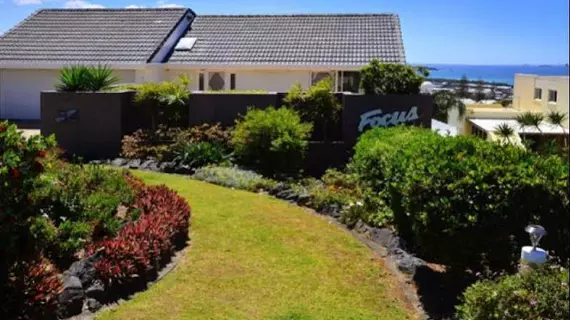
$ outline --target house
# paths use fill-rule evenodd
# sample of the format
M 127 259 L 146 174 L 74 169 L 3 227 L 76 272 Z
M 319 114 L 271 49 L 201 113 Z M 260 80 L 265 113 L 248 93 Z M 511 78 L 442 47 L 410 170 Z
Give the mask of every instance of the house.
M 569 76 L 544 76 L 516 74 L 514 84 L 512 106 L 504 107 L 498 104 L 466 104 L 467 110 L 465 118 L 460 119 L 455 112 L 450 113 L 449 124 L 456 126 L 462 134 L 475 135 L 488 140 L 496 140 L 500 138 L 493 133 L 499 124 L 507 124 L 516 131 L 512 141 L 521 141 L 521 135 L 527 135 L 531 136 L 544 135 L 560 140 L 564 134 L 568 134 L 568 127 L 569 107 L 568 92 Z M 541 113 L 546 116 L 551 111 L 556 111 L 567 115 L 562 127 L 550 124 L 545 120 L 538 128 L 532 127 L 521 127 L 515 119 L 524 112 Z
M 358 91 L 358 70 L 373 58 L 392 63 L 405 63 L 405 55 L 398 15 L 391 14 L 267 15 L 196 15 L 191 9 L 49 9 L 36 12 L 0 37 L 0 118 L 15 119 L 40 119 L 40 91 L 52 89 L 57 80 L 60 68 L 73 64 L 105 64 L 113 68 L 123 83 L 170 80 L 183 73 L 191 78 L 190 90 L 261 90 L 284 92 L 297 82 L 306 87 L 325 77 L 333 77 L 336 91 Z

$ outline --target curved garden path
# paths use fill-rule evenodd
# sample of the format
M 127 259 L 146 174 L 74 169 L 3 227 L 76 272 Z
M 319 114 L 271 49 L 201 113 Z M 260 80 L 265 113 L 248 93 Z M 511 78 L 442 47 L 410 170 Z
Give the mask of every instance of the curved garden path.
M 304 320 L 323 319 L 383 319 L 416 319 L 413 310 L 405 303 L 396 279 L 384 268 L 382 261 L 348 232 L 322 217 L 308 213 L 304 209 L 264 195 L 229 189 L 189 179 L 185 177 L 147 172 L 135 173 L 149 184 L 166 184 L 187 199 L 192 207 L 191 245 L 175 269 L 146 291 L 136 295 L 133 299 L 118 306 L 115 310 L 102 312 L 97 318 L 102 320 L 117 319 L 131 320 L 140 319 L 232 319 Z

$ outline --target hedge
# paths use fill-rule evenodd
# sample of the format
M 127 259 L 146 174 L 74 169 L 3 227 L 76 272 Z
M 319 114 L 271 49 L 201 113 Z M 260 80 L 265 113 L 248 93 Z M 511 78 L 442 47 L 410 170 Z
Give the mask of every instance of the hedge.
M 562 258 L 567 259 L 570 247 L 569 227 L 565 222 L 569 220 L 567 182 L 569 165 L 556 156 L 541 157 L 516 147 L 501 145 L 471 137 L 443 137 L 425 129 L 405 127 L 387 129 L 373 129 L 362 135 L 355 148 L 355 154 L 349 167 L 366 185 L 370 186 L 391 209 L 396 229 L 423 257 L 452 266 L 476 268 L 485 267 L 507 269 L 514 266 L 518 260 L 521 246 L 529 244 L 528 234 L 524 233 L 524 228 L 529 222 L 543 225 L 549 233 L 540 244 Z

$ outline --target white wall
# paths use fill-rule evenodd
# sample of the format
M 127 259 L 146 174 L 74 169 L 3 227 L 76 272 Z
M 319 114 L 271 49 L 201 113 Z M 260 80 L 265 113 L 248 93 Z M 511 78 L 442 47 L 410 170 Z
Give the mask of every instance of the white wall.
M 9 119 L 15 119 L 38 120 L 40 117 L 40 91 L 53 90 L 58 81 L 59 75 L 59 70 L 51 69 L 2 69 L 0 72 L 0 118 Z M 130 83 L 135 81 L 135 71 L 116 70 L 114 74 L 121 79 L 121 82 Z
M 240 71 L 236 72 L 236 90 L 266 90 L 272 92 L 287 92 L 295 82 L 299 82 L 304 89 L 310 87 L 311 77 L 311 71 L 272 71 L 268 70 L 266 71 Z

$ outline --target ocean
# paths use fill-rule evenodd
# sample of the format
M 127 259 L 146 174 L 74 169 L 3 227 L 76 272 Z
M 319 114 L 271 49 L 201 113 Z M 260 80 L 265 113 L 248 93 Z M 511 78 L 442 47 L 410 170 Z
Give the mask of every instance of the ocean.
M 430 70 L 430 78 L 460 79 L 465 74 L 469 80 L 481 80 L 491 82 L 507 83 L 512 85 L 514 82 L 514 77 L 515 73 L 533 74 L 542 75 L 569 75 L 569 67 L 563 65 L 541 66 L 521 65 L 495 66 L 457 65 L 425 64 L 424 66 L 438 69 L 436 70 Z

